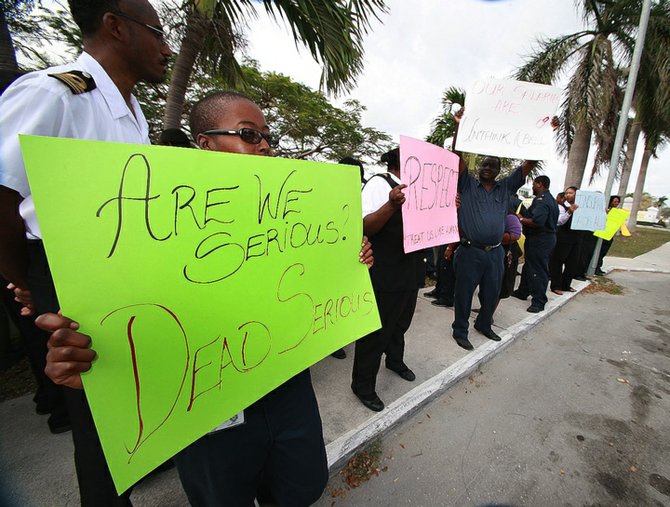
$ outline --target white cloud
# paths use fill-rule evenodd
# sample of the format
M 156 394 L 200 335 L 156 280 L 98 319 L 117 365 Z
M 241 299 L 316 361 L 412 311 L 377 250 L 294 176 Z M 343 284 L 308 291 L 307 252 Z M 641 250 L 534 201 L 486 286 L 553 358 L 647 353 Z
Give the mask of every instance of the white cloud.
M 372 32 L 365 40 L 365 68 L 355 87 L 348 96 L 360 100 L 368 109 L 363 118 L 365 124 L 387 132 L 397 138 L 401 134 L 423 139 L 429 131 L 431 121 L 439 112 L 442 93 L 449 86 L 467 87 L 473 80 L 482 77 L 507 77 L 520 65 L 538 37 L 549 37 L 578 30 L 582 27 L 582 20 L 572 0 L 511 0 L 494 2 L 479 0 L 387 0 L 391 12 L 382 18 L 383 24 L 374 23 Z M 297 50 L 288 28 L 279 26 L 260 12 L 259 19 L 250 23 L 249 40 L 249 55 L 260 63 L 262 69 L 281 72 L 314 88 L 318 87 L 321 70 L 307 50 Z M 670 150 L 665 150 L 660 158 L 650 164 L 645 189 L 655 195 L 670 195 L 670 182 L 662 176 L 662 169 L 670 164 Z M 558 186 L 562 185 L 565 172 L 565 162 L 557 158 L 547 161 L 547 173 Z M 590 188 L 604 190 L 605 178 L 600 178 Z M 629 185 L 629 193 L 634 189 L 637 168 Z

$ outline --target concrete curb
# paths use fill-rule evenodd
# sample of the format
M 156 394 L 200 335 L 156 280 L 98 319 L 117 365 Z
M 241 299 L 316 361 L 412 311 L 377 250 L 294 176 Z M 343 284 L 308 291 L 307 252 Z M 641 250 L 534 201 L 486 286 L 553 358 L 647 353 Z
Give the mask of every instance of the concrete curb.
M 408 418 L 428 403 L 476 370 L 478 366 L 490 360 L 512 343 L 557 311 L 591 283 L 587 282 L 575 292 L 569 292 L 560 297 L 549 302 L 542 313 L 531 314 L 520 322 L 499 333 L 502 339 L 499 343 L 491 341 L 479 347 L 444 370 L 421 384 L 387 406 L 385 410 L 374 415 L 364 423 L 334 440 L 326 446 L 329 468 L 331 475 L 343 467 L 351 457 L 373 440 L 387 433 L 394 427 Z
M 607 268 L 607 273 L 610 273 L 612 271 L 640 272 L 644 272 L 666 274 L 670 274 L 670 270 L 661 269 L 657 268 L 635 268 L 620 266 L 613 266 Z

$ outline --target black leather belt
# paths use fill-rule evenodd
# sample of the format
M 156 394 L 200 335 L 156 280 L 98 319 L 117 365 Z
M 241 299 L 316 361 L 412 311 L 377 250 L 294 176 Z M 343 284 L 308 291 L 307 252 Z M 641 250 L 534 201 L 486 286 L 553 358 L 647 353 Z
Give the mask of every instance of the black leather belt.
M 469 248 L 470 246 L 481 249 L 487 252 L 488 252 L 500 246 L 501 244 L 500 242 L 494 245 L 485 245 L 470 241 L 471 240 L 465 239 L 461 239 L 460 244 Z

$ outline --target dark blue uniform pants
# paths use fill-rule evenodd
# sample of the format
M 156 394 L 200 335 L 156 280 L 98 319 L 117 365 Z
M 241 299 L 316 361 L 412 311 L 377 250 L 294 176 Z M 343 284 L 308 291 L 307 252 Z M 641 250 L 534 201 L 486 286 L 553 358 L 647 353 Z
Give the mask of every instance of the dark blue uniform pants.
M 455 316 L 452 326 L 454 337 L 467 339 L 473 295 L 476 287 L 479 286 L 479 299 L 481 308 L 475 323 L 480 330 L 487 331 L 491 329 L 492 316 L 497 304 L 502 282 L 504 267 L 504 249 L 500 246 L 489 251 L 471 246 L 461 245 L 454 254 L 455 288 L 454 308 Z
M 305 370 L 259 400 L 244 411 L 245 422 L 241 425 L 206 435 L 187 447 L 174 457 L 182 484 L 191 505 L 195 507 L 251 507 L 260 487 L 268 487 L 274 500 L 281 506 L 299 507 L 312 505 L 321 495 L 328 481 L 328 470 L 320 416 L 310 377 L 309 370 Z
M 556 234 L 542 234 L 540 235 L 527 235 L 524 247 L 525 251 L 524 254 L 525 258 L 518 292 L 521 297 L 531 295 L 531 305 L 543 309 L 548 299 L 546 293 L 549 280 L 549 260 L 556 243 Z
M 454 299 L 455 281 L 455 276 L 453 264 L 453 259 L 456 252 L 452 253 L 452 257 L 448 260 L 443 257 L 446 249 L 446 245 L 443 245 L 438 248 L 437 273 L 436 294 L 439 301 L 447 302 L 447 304 L 453 304 Z

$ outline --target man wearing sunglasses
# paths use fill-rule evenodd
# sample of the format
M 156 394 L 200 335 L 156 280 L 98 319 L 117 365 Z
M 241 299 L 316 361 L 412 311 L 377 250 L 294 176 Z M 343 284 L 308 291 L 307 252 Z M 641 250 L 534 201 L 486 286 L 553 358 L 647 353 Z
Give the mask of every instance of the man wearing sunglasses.
M 159 83 L 165 79 L 167 65 L 171 52 L 165 41 L 162 28 L 156 12 L 147 0 L 70 0 L 69 5 L 73 18 L 81 30 L 83 39 L 83 52 L 75 62 L 24 75 L 12 84 L 0 98 L 0 273 L 17 287 L 16 294 L 26 306 L 25 310 L 38 313 L 57 312 L 59 308 L 42 245 L 40 228 L 36 216 L 21 154 L 18 135 L 25 134 L 105 141 L 148 144 L 148 126 L 138 102 L 132 94 L 134 86 L 140 81 Z M 107 506 L 130 505 L 129 492 L 120 497 L 116 494 L 83 391 L 63 388 L 70 419 L 75 449 L 75 462 L 82 506 Z M 44 341 L 41 362 L 45 361 L 46 345 Z

